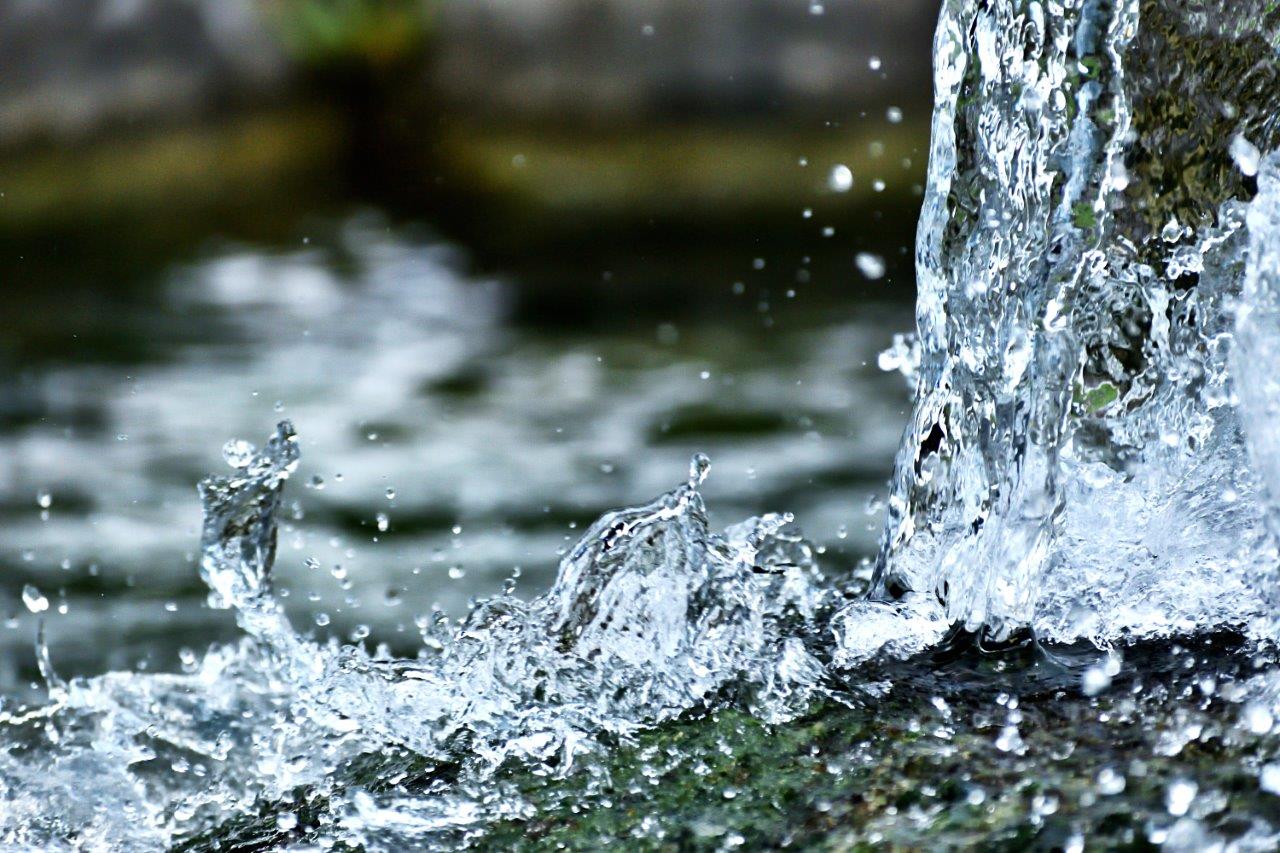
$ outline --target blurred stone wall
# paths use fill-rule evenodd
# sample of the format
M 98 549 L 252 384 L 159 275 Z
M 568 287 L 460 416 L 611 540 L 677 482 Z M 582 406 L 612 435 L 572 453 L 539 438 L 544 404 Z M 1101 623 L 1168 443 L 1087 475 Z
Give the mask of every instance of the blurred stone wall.
M 695 111 L 699 114 L 774 111 L 845 114 L 852 105 L 872 105 L 929 91 L 929 48 L 939 0 L 525 0 L 444 0 L 440 13 L 435 80 L 446 100 L 495 115 L 639 117 Z
M 132 123 L 162 123 L 193 116 L 221 104 L 279 96 L 285 87 L 287 64 L 281 45 L 265 24 L 257 0 L 3 0 L 0 4 L 0 146 L 11 146 L 37 140 L 59 143 L 92 134 L 106 127 Z
M 424 0 L 422 74 L 404 73 L 405 80 L 450 107 L 499 119 L 641 120 L 692 113 L 702 116 L 779 111 L 845 115 L 851 105 L 867 105 L 928 91 L 928 43 L 938 0 L 826 0 L 821 8 L 809 0 Z M 219 109 L 286 97 L 303 57 L 287 48 L 282 32 L 290 16 L 313 15 L 327 0 L 0 0 L 0 148 L 43 139 L 59 143 L 120 125 L 162 124 Z M 340 25 L 365 25 L 379 7 L 370 0 L 361 15 L 335 16 Z

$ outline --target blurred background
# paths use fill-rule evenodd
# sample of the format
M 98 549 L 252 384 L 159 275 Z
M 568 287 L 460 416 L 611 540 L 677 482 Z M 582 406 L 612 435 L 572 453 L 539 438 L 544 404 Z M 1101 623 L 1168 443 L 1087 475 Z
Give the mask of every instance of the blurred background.
M 23 691 L 35 677 L 35 620 L 45 618 L 54 666 L 67 675 L 131 668 L 176 669 L 211 643 L 236 636 L 232 617 L 208 608 L 195 566 L 200 516 L 194 485 L 206 472 L 226 470 L 220 448 L 233 436 L 261 442 L 282 416 L 295 420 L 304 462 L 288 489 L 276 582 L 302 630 L 381 643 L 411 655 L 434 608 L 459 616 L 472 596 L 492 594 L 515 575 L 518 594 L 535 595 L 552 581 L 558 556 L 604 510 L 646 500 L 684 480 L 689 454 L 705 450 L 714 463 L 705 491 L 718 526 L 769 510 L 792 510 L 832 575 L 865 572 L 908 399 L 901 376 L 880 370 L 878 354 L 912 326 L 912 246 L 926 163 L 930 101 L 930 43 L 938 0 L 0 0 L 0 691 Z

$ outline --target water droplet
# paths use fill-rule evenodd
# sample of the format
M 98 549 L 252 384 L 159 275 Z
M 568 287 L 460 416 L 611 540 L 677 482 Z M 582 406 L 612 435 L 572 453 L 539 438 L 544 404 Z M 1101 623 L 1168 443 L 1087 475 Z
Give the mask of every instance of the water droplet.
M 1260 787 L 1265 791 L 1280 796 L 1280 762 L 1267 764 L 1263 766 L 1260 771 L 1259 778 Z
M 1087 696 L 1096 696 L 1108 689 L 1112 680 L 1103 667 L 1097 665 L 1089 667 L 1082 675 L 1082 692 Z
M 323 490 L 325 486 L 325 482 L 320 475 L 313 475 L 308 482 L 307 486 L 315 490 Z
M 1245 176 L 1256 176 L 1259 169 L 1261 157 L 1260 150 L 1241 134 L 1237 134 L 1230 143 L 1230 153 L 1237 166 Z
M 378 532 L 386 532 L 389 527 L 389 518 L 387 514 L 381 512 L 376 514 L 376 524 Z
M 886 118 L 890 123 L 897 124 L 901 122 L 903 118 L 903 113 L 901 109 L 895 106 L 890 106 L 886 112 Z
M 1167 790 L 1166 795 L 1166 806 L 1170 815 L 1181 817 L 1186 814 L 1195 798 L 1198 788 L 1195 783 L 1184 779 L 1173 781 Z
M 868 67 L 873 71 L 881 70 L 882 62 L 879 56 L 870 56 L 868 63 Z
M 297 827 L 298 823 L 298 817 L 292 812 L 285 811 L 278 814 L 276 818 L 276 823 L 277 827 L 280 831 L 287 832 L 291 831 Z
M 328 614 L 324 612 L 317 612 L 314 617 L 315 624 L 320 627 L 324 627 L 330 624 L 330 618 Z
M 853 173 L 848 166 L 842 164 L 838 164 L 832 168 L 828 178 L 828 187 L 834 192 L 842 193 L 847 192 L 852 188 L 854 179 Z
M 242 439 L 231 439 L 225 443 L 222 449 L 222 455 L 227 464 L 234 468 L 245 468 L 250 465 L 257 451 L 256 447 L 251 443 Z
M 1245 728 L 1253 734 L 1264 735 L 1272 730 L 1274 723 L 1273 715 L 1267 707 L 1258 702 L 1249 702 L 1244 709 L 1241 722 Z
M 394 500 L 396 496 L 396 492 L 394 488 L 386 488 L 385 495 L 388 500 Z
M 1126 786 L 1126 777 L 1113 768 L 1108 767 L 1100 771 L 1097 777 L 1097 788 L 1100 794 L 1107 796 L 1117 795 L 1123 792 Z
M 710 469 L 711 462 L 707 454 L 699 452 L 693 455 L 690 462 L 689 475 L 689 484 L 694 487 L 701 485 L 705 481 Z
M 884 258 L 878 255 L 866 252 L 859 252 L 855 258 L 855 264 L 860 273 L 869 280 L 878 280 L 884 276 L 886 269 Z
M 25 605 L 31 613 L 36 614 L 46 611 L 49 606 L 48 599 L 33 585 L 27 584 L 23 587 L 22 594 L 22 598 Z
M 48 491 L 41 490 L 37 495 L 37 505 L 43 509 L 47 509 L 51 507 L 53 501 L 52 496 Z
M 1003 752 L 1015 752 L 1021 749 L 1025 745 L 1016 726 L 1012 725 L 1007 725 L 1002 728 L 995 742 L 996 748 Z

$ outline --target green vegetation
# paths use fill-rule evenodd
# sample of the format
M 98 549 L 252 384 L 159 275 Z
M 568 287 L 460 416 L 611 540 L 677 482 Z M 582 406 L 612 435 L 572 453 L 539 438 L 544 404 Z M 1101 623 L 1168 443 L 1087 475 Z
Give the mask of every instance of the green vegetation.
M 424 49 L 433 28 L 435 4 L 421 0 L 267 0 L 265 6 L 289 53 L 305 66 L 319 67 L 336 64 L 360 63 L 377 68 L 386 68 L 414 58 Z

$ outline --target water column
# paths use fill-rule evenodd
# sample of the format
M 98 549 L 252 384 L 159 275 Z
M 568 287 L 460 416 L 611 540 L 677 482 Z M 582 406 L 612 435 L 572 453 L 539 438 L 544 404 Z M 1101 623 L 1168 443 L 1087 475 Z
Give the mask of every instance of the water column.
M 897 463 L 877 577 L 879 592 L 891 595 L 907 590 L 937 592 L 951 621 L 1001 634 L 1029 622 L 1063 500 L 1058 481 L 1059 456 L 1079 360 L 1072 313 L 1096 255 L 1114 186 L 1111 168 L 1130 126 L 1119 53 L 1134 33 L 1135 3 L 1070 2 L 1063 4 L 1003 0 L 994 3 L 948 2 L 942 12 L 935 47 L 935 107 L 929 181 L 917 242 L 918 323 L 921 358 L 917 403 Z
M 917 242 L 919 369 L 916 405 L 896 463 L 874 594 L 892 600 L 910 591 L 936 596 L 949 621 L 1000 639 L 1023 625 L 1060 638 L 1182 630 L 1258 607 L 1257 589 L 1272 565 L 1228 364 L 1247 248 L 1245 207 L 1258 189 L 1231 153 L 1237 136 L 1265 150 L 1275 146 L 1280 109 L 1280 9 L 1268 2 L 957 0 L 944 5 L 936 39 L 934 119 L 930 174 Z

